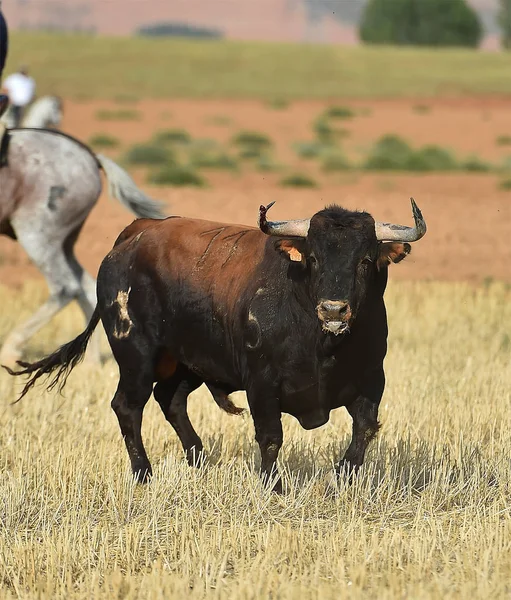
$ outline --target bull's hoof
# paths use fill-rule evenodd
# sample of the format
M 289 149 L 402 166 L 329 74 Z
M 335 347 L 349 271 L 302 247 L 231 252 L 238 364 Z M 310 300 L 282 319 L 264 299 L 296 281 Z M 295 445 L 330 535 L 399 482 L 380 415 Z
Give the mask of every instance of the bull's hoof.
M 202 448 L 198 449 L 194 446 L 193 448 L 186 450 L 186 458 L 188 463 L 190 467 L 201 468 L 206 464 L 207 456 Z
M 342 480 L 350 485 L 354 483 L 356 477 L 359 469 L 359 466 L 343 458 L 339 463 L 336 468 L 336 473 L 338 480 Z
M 149 482 L 152 477 L 152 471 L 151 467 L 145 466 L 137 469 L 133 469 L 133 476 L 136 483 L 141 484 L 145 484 L 149 483 Z

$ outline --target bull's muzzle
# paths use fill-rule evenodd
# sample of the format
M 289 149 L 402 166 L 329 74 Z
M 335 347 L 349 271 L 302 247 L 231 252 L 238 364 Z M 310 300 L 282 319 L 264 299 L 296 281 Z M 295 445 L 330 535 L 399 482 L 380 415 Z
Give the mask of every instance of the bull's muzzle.
M 326 300 L 319 303 L 317 307 L 317 311 L 318 317 L 322 323 L 322 327 L 323 331 L 333 333 L 339 335 L 349 331 L 349 327 L 352 316 L 352 311 L 348 301 Z

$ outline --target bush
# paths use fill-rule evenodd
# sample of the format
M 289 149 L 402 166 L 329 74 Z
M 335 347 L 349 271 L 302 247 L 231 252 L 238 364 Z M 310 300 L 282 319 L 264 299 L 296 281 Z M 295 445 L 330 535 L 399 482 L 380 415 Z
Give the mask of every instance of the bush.
M 500 135 L 496 140 L 496 144 L 502 146 L 511 145 L 511 135 Z
M 317 158 L 321 156 L 325 151 L 325 149 L 329 148 L 330 146 L 322 142 L 316 141 L 306 141 L 302 142 L 297 142 L 292 145 L 296 153 L 300 158 L 309 159 Z
M 266 151 L 265 149 L 258 146 L 247 146 L 241 148 L 237 156 L 241 159 L 256 159 L 260 158 L 265 155 Z
M 377 142 L 371 151 L 363 167 L 369 170 L 406 170 L 411 158 L 413 154 L 413 150 L 408 143 L 397 136 L 393 135 L 386 135 Z
M 204 187 L 206 184 L 206 180 L 200 175 L 188 167 L 174 166 L 169 165 L 151 173 L 148 178 L 148 182 L 152 184 L 166 186 L 164 185 L 179 186 L 187 186 Z
M 474 156 L 475 157 L 470 157 L 462 163 L 460 168 L 465 171 L 472 172 L 488 172 L 492 170 L 491 165 Z
M 511 190 L 511 178 L 507 178 L 509 179 L 502 180 L 499 187 L 504 190 Z
M 348 170 L 352 167 L 349 162 L 340 149 L 334 147 L 328 150 L 323 153 L 321 163 L 323 171 L 328 172 L 344 171 Z
M 223 32 L 218 29 L 199 27 L 187 23 L 169 22 L 159 22 L 153 24 L 142 26 L 137 31 L 137 35 L 148 37 L 182 37 L 208 39 L 218 39 L 223 37 Z
M 328 120 L 322 115 L 314 121 L 313 128 L 315 133 L 318 140 L 324 143 L 332 143 L 335 137 L 335 131 L 331 126 Z
M 289 101 L 285 99 L 281 98 L 275 98 L 268 101 L 267 100 L 267 105 L 271 108 L 275 109 L 276 110 L 282 110 L 288 108 L 289 104 Z
M 263 148 L 269 148 L 272 146 L 272 142 L 270 138 L 264 134 L 258 132 L 248 131 L 242 131 L 235 135 L 232 140 L 232 143 L 238 146 L 252 147 Z
M 412 153 L 405 165 L 405 169 L 413 171 L 422 171 L 426 172 L 433 171 L 451 171 L 457 169 L 458 165 L 455 159 L 450 152 L 440 147 L 431 145 L 420 149 Z
M 413 106 L 413 111 L 419 114 L 425 114 L 430 112 L 431 108 L 430 106 L 422 104 L 418 104 Z
M 287 176 L 280 181 L 280 185 L 290 187 L 305 187 L 310 188 L 317 187 L 317 184 L 314 179 L 306 175 L 300 174 L 295 174 Z
M 350 119 L 355 116 L 355 112 L 351 108 L 343 106 L 332 106 L 325 110 L 325 117 L 333 119 Z
M 465 0 L 369 0 L 365 8 L 360 24 L 360 37 L 365 42 L 375 44 L 413 45 L 430 46 L 463 46 L 474 47 L 478 46 L 482 33 L 482 26 L 476 11 L 469 6 Z
M 279 164 L 275 162 L 272 156 L 267 154 L 261 154 L 257 159 L 255 163 L 257 170 L 263 172 L 272 172 L 277 171 L 281 168 Z
M 99 120 L 116 120 L 120 121 L 127 120 L 139 120 L 141 117 L 141 113 L 136 110 L 125 109 L 113 110 L 108 110 L 104 109 L 96 112 L 96 118 Z
M 119 147 L 120 143 L 119 139 L 109 135 L 105 134 L 96 134 L 89 139 L 89 144 L 97 148 L 114 148 Z
M 139 144 L 130 148 L 124 157 L 124 161 L 129 164 L 136 165 L 160 165 L 172 163 L 174 162 L 173 154 L 166 148 L 152 144 Z
M 211 169 L 236 170 L 238 166 L 236 159 L 221 151 L 212 150 L 204 150 L 198 149 L 191 152 L 189 156 L 190 163 L 193 167 Z
M 169 129 L 165 130 L 162 130 L 154 134 L 153 139 L 155 143 L 164 144 L 175 144 L 173 143 L 182 144 L 186 144 L 191 142 L 192 137 L 186 130 L 182 129 Z

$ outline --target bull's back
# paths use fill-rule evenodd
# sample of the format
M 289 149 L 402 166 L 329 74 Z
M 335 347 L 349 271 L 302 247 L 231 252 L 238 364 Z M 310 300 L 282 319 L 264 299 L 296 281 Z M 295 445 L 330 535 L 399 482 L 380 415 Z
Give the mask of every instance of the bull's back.
M 157 338 L 156 344 L 172 351 L 176 359 L 212 378 L 229 382 L 235 381 L 243 332 L 240 325 L 258 279 L 262 274 L 260 266 L 265 254 L 266 236 L 255 228 L 183 218 L 169 218 L 165 220 L 137 220 L 122 232 L 112 250 L 102 263 L 98 278 L 98 297 L 106 316 L 119 297 L 126 301 L 126 306 L 135 328 L 138 322 L 147 331 L 149 322 Z M 104 323 L 106 329 L 117 327 L 116 315 L 112 313 L 112 324 Z

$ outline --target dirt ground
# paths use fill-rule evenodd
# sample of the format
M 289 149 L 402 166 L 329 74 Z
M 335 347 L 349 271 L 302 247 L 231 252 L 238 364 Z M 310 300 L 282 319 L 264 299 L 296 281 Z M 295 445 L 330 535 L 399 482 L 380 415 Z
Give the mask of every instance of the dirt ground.
M 458 280 L 481 281 L 491 278 L 511 281 L 511 192 L 499 188 L 500 176 L 492 174 L 444 174 L 424 175 L 350 172 L 345 174 L 324 175 L 311 163 L 299 162 L 292 149 L 293 142 L 313 139 L 311 125 L 327 104 L 320 102 L 295 102 L 279 110 L 259 101 L 199 101 L 171 100 L 166 101 L 147 101 L 124 105 L 105 102 L 65 102 L 65 116 L 62 128 L 85 142 L 98 132 L 116 136 L 121 142 L 120 149 L 108 154 L 117 159 L 133 143 L 147 141 L 156 131 L 168 128 L 183 128 L 198 138 L 212 138 L 227 144 L 237 131 L 248 129 L 269 134 L 276 145 L 275 156 L 292 172 L 306 168 L 321 184 L 315 189 L 284 188 L 278 185 L 283 173 L 262 173 L 248 167 L 239 173 L 207 172 L 209 187 L 204 189 L 151 187 L 146 184 L 144 171 L 131 172 L 137 182 L 148 194 L 165 201 L 169 213 L 239 223 L 255 223 L 260 204 L 276 200 L 272 218 L 299 218 L 309 216 L 327 204 L 335 202 L 348 207 L 368 210 L 378 220 L 412 224 L 408 197 L 413 196 L 422 209 L 429 228 L 426 237 L 416 245 L 410 257 L 392 269 L 392 279 Z M 374 141 L 385 133 L 399 134 L 413 145 L 437 144 L 451 149 L 461 158 L 472 155 L 499 164 L 511 156 L 511 146 L 497 145 L 498 136 L 511 135 L 511 98 L 440 100 L 395 100 L 342 102 L 355 110 L 355 118 L 335 122 L 347 132 L 343 146 L 351 159 L 360 159 Z M 121 229 L 132 220 L 131 214 L 103 193 L 98 204 L 92 211 L 77 245 L 77 256 L 93 275 Z M 17 286 L 27 278 L 41 278 L 16 242 L 0 239 L 0 283 Z M 98 120 L 98 111 L 104 108 L 137 110 L 140 119 L 124 121 Z

